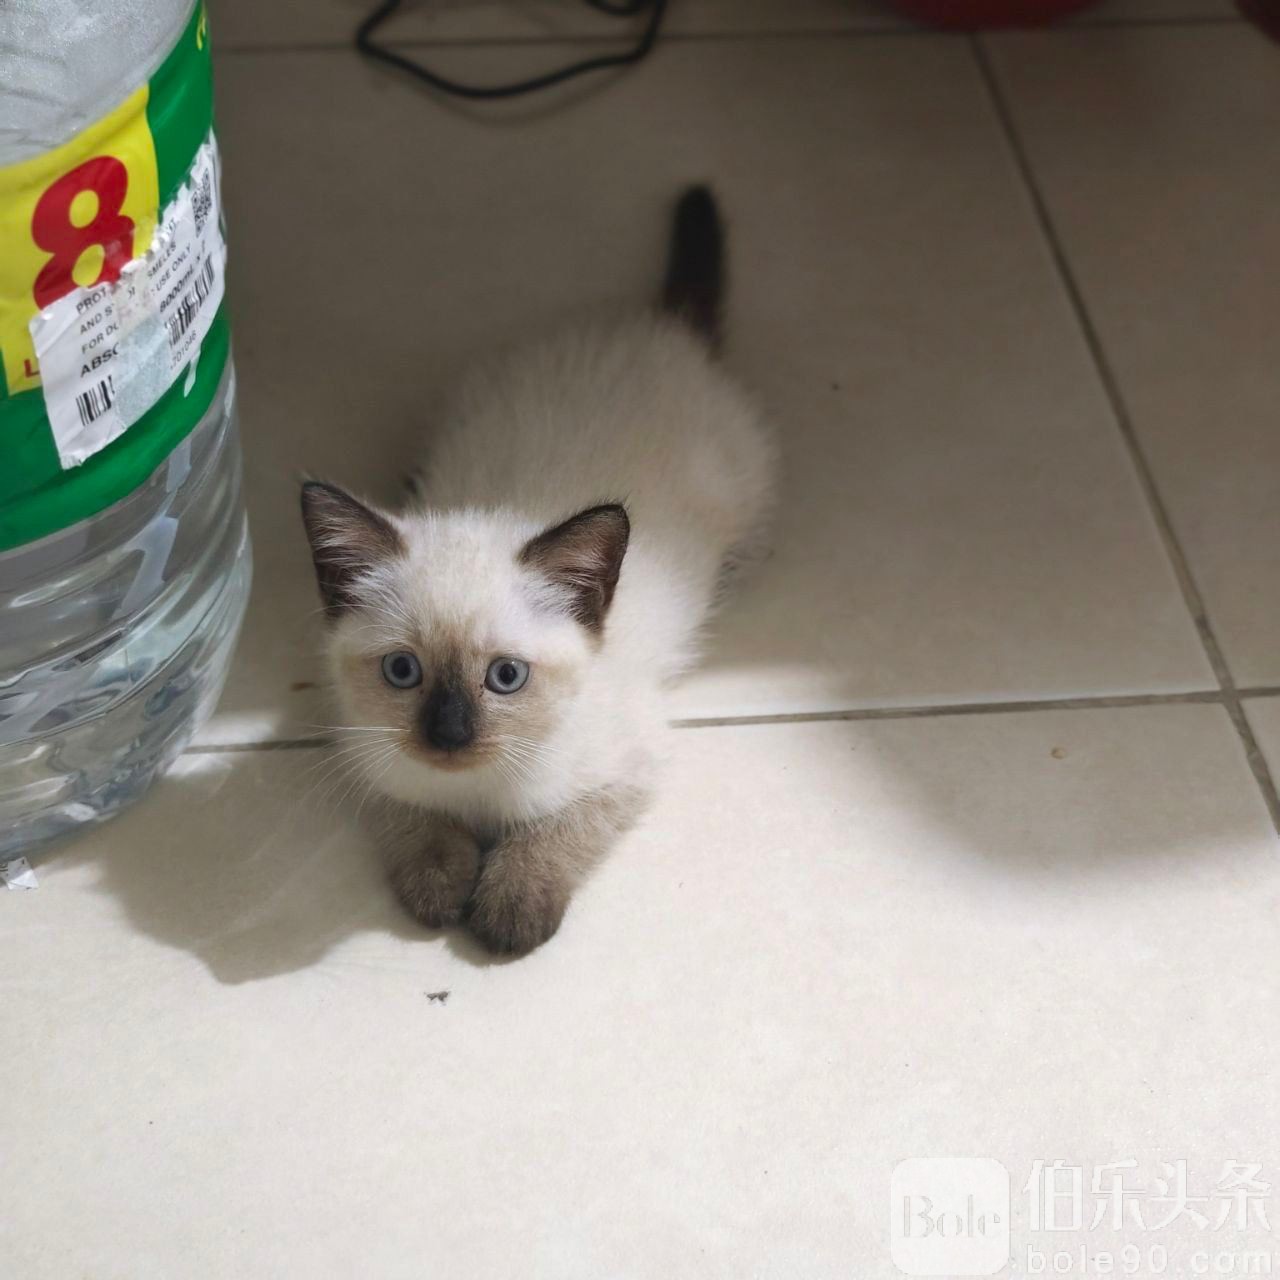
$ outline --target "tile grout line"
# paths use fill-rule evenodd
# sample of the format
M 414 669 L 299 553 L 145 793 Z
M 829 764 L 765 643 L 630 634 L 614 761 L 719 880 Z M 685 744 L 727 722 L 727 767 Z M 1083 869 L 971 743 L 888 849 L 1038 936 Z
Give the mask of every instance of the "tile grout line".
M 734 41 L 778 39 L 875 39 L 889 37 L 942 37 L 952 39 L 966 38 L 966 32 L 903 24 L 859 27 L 667 32 L 660 37 L 663 43 Z M 624 43 L 631 37 L 624 33 L 612 34 L 605 31 L 591 34 L 463 36 L 453 37 L 409 36 L 388 38 L 387 46 L 400 49 L 475 49 L 493 47 L 524 47 L 613 44 Z M 1082 18 L 1048 28 L 1037 28 L 1041 33 L 1054 35 L 1083 30 L 1110 30 L 1245 25 L 1243 17 L 1228 15 L 1188 15 L 1183 17 L 1090 19 Z M 216 46 L 218 55 L 255 55 L 355 51 L 350 37 L 339 40 L 323 39 L 310 42 L 247 43 L 233 42 Z
M 676 718 L 667 721 L 670 728 L 685 729 L 803 723 L 882 721 L 1072 710 L 1083 710 L 1175 705 L 1222 705 L 1225 699 L 1221 690 L 1194 690 L 1181 692 L 1124 694 L 980 702 L 871 707 L 856 707 L 826 711 L 770 713 L 766 714 Z M 337 738 L 313 736 L 304 738 L 266 740 L 259 742 L 196 745 L 187 747 L 182 754 L 226 754 L 238 752 L 319 749 L 333 745 Z M 1280 697 L 1280 686 L 1260 686 L 1239 691 L 1241 697 L 1255 698 Z
M 821 712 L 803 712 L 673 719 L 667 723 L 674 728 L 728 727 L 742 725 L 921 719 L 1044 712 L 1188 705 L 1222 705 L 1226 699 L 1223 690 L 1215 689 L 1162 693 L 1141 693 L 958 703 L 924 704 L 878 707 L 858 707 Z M 1237 691 L 1240 698 L 1280 697 L 1280 686 L 1259 686 Z
M 1196 690 L 1161 694 L 1126 694 L 943 704 L 923 704 L 892 707 L 858 707 L 825 711 L 677 718 L 667 721 L 670 728 L 685 729 L 811 723 L 885 721 L 1005 714 L 1178 705 L 1223 705 L 1226 697 L 1221 690 Z M 335 738 L 314 736 L 305 738 L 265 740 L 258 742 L 197 745 L 187 747 L 182 754 L 226 754 L 260 751 L 320 749 L 333 745 Z M 1280 697 L 1280 686 L 1259 686 L 1238 690 L 1239 699 Z
M 1105 349 L 1061 240 L 1051 212 L 981 36 L 970 38 L 970 47 L 995 114 L 1084 342 L 1184 599 L 1221 692 L 1221 702 L 1233 724 L 1276 831 L 1280 834 L 1280 794 L 1241 703 L 1240 695 L 1150 465 Z
M 853 708 L 822 712 L 804 712 L 674 719 L 668 722 L 671 728 L 684 729 L 802 723 L 890 721 L 1046 712 L 1179 705 L 1220 705 L 1224 699 L 1220 690 L 1196 690 L 1178 693 L 1109 695 L 980 702 Z

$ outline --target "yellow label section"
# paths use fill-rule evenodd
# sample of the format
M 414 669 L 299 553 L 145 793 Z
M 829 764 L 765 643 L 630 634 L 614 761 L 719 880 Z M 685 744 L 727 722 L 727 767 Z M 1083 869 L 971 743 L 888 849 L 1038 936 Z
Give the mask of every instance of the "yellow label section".
M 76 287 L 114 282 L 125 262 L 148 251 L 158 217 L 159 192 L 155 149 L 146 114 L 148 88 L 144 85 L 119 107 L 58 148 L 0 170 L 0 349 L 9 395 L 41 385 L 28 325 L 33 315 Z

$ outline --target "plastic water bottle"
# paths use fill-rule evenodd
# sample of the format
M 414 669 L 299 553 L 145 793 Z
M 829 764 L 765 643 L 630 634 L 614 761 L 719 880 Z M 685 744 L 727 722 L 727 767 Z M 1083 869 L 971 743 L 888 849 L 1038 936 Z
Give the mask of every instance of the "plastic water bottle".
M 38 846 L 83 823 L 106 817 L 138 797 L 181 750 L 213 708 L 227 672 L 250 585 L 250 553 L 240 489 L 241 468 L 224 290 L 226 262 L 218 154 L 212 123 L 208 25 L 202 2 L 180 0 L 5 0 L 0 6 L 0 859 Z

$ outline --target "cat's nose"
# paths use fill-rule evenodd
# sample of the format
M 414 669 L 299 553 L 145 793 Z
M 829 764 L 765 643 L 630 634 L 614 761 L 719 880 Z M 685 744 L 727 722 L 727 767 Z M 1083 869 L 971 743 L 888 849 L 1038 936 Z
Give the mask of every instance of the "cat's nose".
M 420 731 L 429 745 L 444 751 L 457 751 L 471 744 L 475 736 L 475 711 L 471 698 L 455 685 L 439 682 L 433 688 L 422 708 L 420 719 Z

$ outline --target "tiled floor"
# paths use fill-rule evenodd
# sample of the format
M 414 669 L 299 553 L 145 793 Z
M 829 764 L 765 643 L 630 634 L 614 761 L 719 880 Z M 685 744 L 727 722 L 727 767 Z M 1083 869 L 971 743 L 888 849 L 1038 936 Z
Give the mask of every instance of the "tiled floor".
M 890 1172 L 908 1157 L 986 1157 L 1003 1162 L 1013 1183 L 1009 1275 L 1035 1273 L 1035 1253 L 1065 1249 L 1078 1277 L 1106 1250 L 1164 1248 L 1168 1275 L 1195 1275 L 1198 1256 L 1267 1254 L 1280 1271 L 1280 1241 L 1257 1220 L 1279 1172 L 1280 858 L 1273 770 L 1279 763 L 1280 611 L 1280 239 L 1272 213 L 1280 170 L 1280 54 L 1217 0 L 1130 0 L 1102 5 L 1063 29 L 969 39 L 916 32 L 868 0 L 673 0 L 671 37 L 643 67 L 538 101 L 479 110 L 438 102 L 341 45 L 364 2 L 211 0 L 230 209 L 236 341 L 258 583 L 237 665 L 219 714 L 170 779 L 129 815 L 40 862 L 40 891 L 6 896 L 0 932 L 12 1044 L 0 1274 L 18 1276 L 891 1277 Z M 786 470 L 775 555 L 725 611 L 705 666 L 672 698 L 669 776 L 657 807 L 583 891 L 553 942 L 525 960 L 492 964 L 464 938 L 421 933 L 394 908 L 365 835 L 324 781 L 311 580 L 294 499 L 303 471 L 389 497 L 429 423 L 434 390 L 463 356 L 585 302 L 651 295 L 671 193 L 692 178 L 712 179 L 732 220 L 734 289 L 729 356 L 779 424 Z M 615 25 L 569 0 L 417 6 L 397 34 L 449 72 L 494 80 L 578 56 Z M 1246 1223 L 1152 1225 L 1160 1166 L 1182 1161 L 1196 1195 L 1224 1196 L 1225 1164 L 1257 1165 Z M 1039 1159 L 1085 1169 L 1085 1223 L 1075 1232 L 1038 1229 L 1024 1185 Z M 1095 1167 L 1128 1160 L 1147 1220 L 1090 1229 Z

